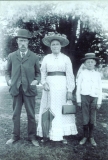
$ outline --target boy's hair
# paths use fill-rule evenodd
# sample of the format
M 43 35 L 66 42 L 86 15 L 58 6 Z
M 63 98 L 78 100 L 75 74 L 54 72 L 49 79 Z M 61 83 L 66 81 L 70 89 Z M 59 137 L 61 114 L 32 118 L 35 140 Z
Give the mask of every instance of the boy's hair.
M 93 60 L 97 63 L 96 59 L 90 58 L 86 59 L 85 59 L 83 63 L 85 63 L 88 59 L 92 59 Z

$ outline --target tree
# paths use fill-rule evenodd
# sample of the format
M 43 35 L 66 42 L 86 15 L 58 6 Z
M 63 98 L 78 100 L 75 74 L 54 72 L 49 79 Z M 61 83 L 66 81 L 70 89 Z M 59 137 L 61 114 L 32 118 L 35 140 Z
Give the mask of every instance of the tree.
M 39 3 L 35 5 L 28 4 L 24 5 L 17 5 L 17 8 L 12 2 L 7 8 L 3 10 L 3 14 L 0 18 L 1 22 L 1 32 L 0 34 L 2 38 L 1 41 L 1 54 L 0 56 L 5 59 L 9 53 L 17 49 L 17 44 L 15 40 L 15 36 L 18 28 L 24 28 L 28 29 L 31 33 L 33 37 L 29 45 L 30 49 L 41 56 L 51 52 L 50 49 L 42 44 L 42 39 L 46 33 L 50 32 L 58 32 L 62 34 L 66 34 L 70 42 L 70 44 L 66 47 L 61 50 L 70 57 L 73 63 L 75 75 L 80 65 L 80 60 L 85 53 L 90 52 L 95 52 L 98 57 L 100 58 L 100 62 L 107 65 L 108 61 L 108 46 L 107 37 L 103 23 L 107 18 L 107 11 L 108 7 L 104 4 L 84 3 L 80 7 L 80 4 L 70 2 L 70 5 L 66 3 L 60 3 L 62 2 L 57 3 L 51 2 L 53 3 Z M 104 13 L 104 20 L 100 18 L 102 13 Z M 67 12 L 66 8 L 70 8 Z M 89 13 L 88 11 L 89 8 Z

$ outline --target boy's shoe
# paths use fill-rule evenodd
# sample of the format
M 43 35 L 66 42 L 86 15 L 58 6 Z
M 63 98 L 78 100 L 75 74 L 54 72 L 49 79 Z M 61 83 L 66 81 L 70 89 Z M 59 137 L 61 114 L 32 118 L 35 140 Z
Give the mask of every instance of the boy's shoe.
M 94 138 L 90 138 L 90 142 L 93 146 L 97 146 L 96 142 L 95 142 Z
M 85 144 L 87 140 L 87 138 L 85 137 L 78 143 L 81 145 Z

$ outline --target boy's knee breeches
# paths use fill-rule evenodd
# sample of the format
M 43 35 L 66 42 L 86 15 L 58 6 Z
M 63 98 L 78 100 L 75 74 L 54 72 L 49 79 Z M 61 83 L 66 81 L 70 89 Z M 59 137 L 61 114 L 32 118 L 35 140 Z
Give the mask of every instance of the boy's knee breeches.
M 95 125 L 96 123 L 96 112 L 97 98 L 96 97 L 92 97 L 88 95 L 81 95 L 82 109 L 83 123 L 83 125 L 87 125 L 88 123 L 93 124 Z

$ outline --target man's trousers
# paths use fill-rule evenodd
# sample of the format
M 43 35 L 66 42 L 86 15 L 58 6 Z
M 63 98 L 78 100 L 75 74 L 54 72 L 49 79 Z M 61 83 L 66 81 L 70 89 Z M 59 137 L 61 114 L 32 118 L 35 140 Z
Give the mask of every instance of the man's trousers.
M 36 129 L 35 114 L 35 96 L 31 97 L 25 96 L 23 90 L 22 91 L 22 86 L 20 86 L 19 90 L 19 94 L 17 96 L 13 96 L 13 134 L 12 132 L 13 136 L 12 138 L 15 140 L 21 139 L 20 138 L 20 117 L 23 103 L 24 103 L 27 115 L 28 121 L 28 140 L 31 140 L 36 138 Z

